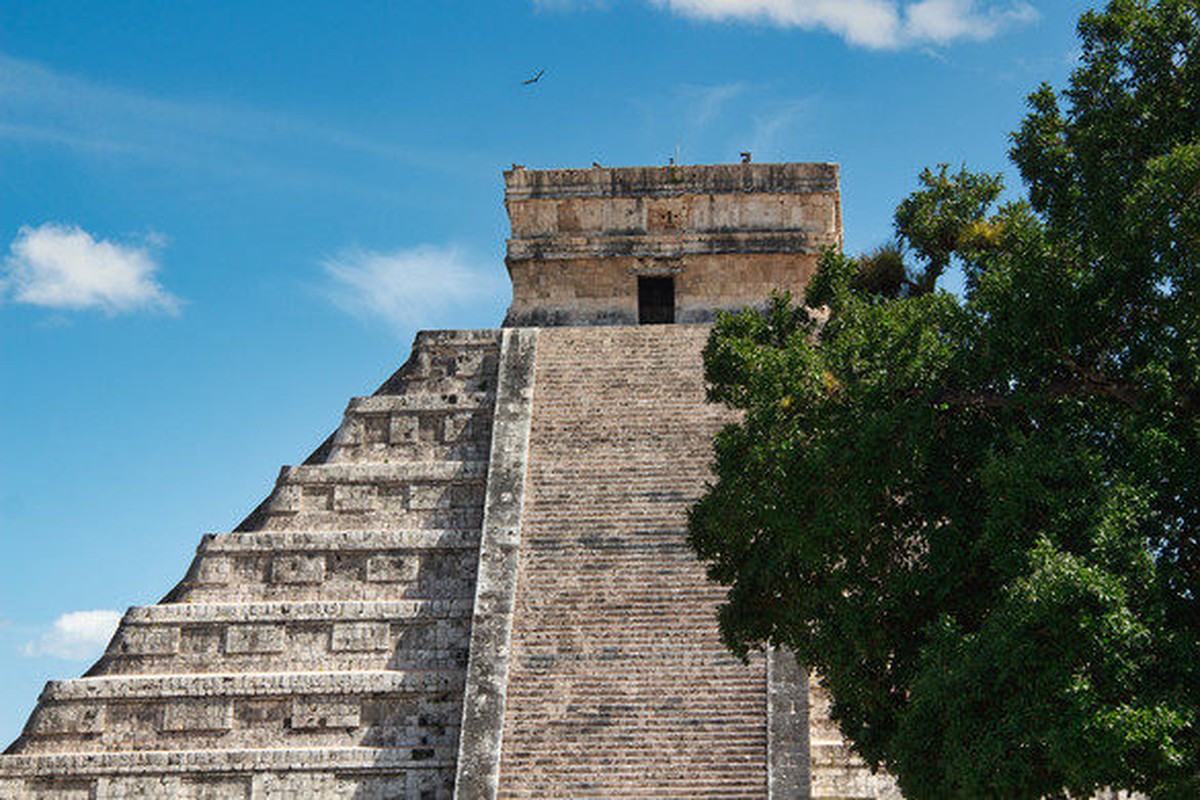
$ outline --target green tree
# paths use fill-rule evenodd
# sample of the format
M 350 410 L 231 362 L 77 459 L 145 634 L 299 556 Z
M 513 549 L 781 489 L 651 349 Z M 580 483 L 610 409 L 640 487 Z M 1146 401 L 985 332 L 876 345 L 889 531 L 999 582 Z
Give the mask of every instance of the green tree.
M 1080 19 L 1081 61 L 1061 97 L 1045 85 L 1030 96 L 1030 112 L 1013 138 L 1012 156 L 1028 188 L 1029 200 L 997 207 L 998 177 L 942 169 L 921 174 L 922 188 L 896 210 L 900 246 L 920 263 L 913 269 L 880 252 L 858 259 L 827 252 L 804 300 L 814 313 L 776 296 L 767 311 L 723 316 L 715 326 L 704 356 L 711 397 L 744 413 L 715 439 L 716 481 L 690 512 L 690 540 L 714 579 L 731 586 L 720 620 L 725 641 L 739 654 L 770 643 L 791 648 L 803 664 L 818 671 L 832 694 L 834 718 L 865 759 L 894 773 L 911 799 L 1083 797 L 1104 786 L 1141 791 L 1158 798 L 1200 797 L 1200 240 L 1200 1 L 1114 0 Z M 935 290 L 936 280 L 955 261 L 967 277 L 962 298 Z

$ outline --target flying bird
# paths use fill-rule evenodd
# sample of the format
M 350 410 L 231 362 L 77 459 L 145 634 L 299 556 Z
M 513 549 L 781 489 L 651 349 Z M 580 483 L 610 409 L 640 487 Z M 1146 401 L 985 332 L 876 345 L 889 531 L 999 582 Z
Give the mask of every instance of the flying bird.
M 530 85 L 538 82 L 545 72 L 545 69 L 539 69 L 533 76 L 523 81 L 521 85 Z

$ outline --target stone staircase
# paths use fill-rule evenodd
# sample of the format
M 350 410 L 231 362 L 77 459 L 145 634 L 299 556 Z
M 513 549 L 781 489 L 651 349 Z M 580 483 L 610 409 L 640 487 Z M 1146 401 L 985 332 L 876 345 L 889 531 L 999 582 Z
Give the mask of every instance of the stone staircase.
M 232 533 L 205 536 L 183 581 L 156 606 L 129 609 L 102 659 L 81 679 L 49 682 L 23 733 L 0 760 L 0 798 L 113 798 L 158 797 L 242 799 L 254 797 L 450 798 L 461 717 L 501 332 L 495 330 L 421 333 L 409 361 L 371 397 L 352 399 L 338 430 L 301 465 L 282 468 L 273 493 Z
M 893 778 L 885 773 L 873 773 L 862 759 L 855 754 L 830 716 L 831 697 L 818 681 L 812 679 L 809 690 L 810 740 L 810 755 L 812 767 L 811 800 L 902 800 L 902 795 Z
M 708 330 L 698 326 L 547 328 L 538 332 L 534 404 L 530 441 L 498 793 L 501 798 L 767 798 L 766 675 L 761 657 L 745 666 L 730 655 L 719 642 L 715 614 L 724 589 L 709 583 L 684 539 L 686 509 L 702 489 L 708 470 L 711 437 L 729 417 L 725 410 L 705 403 L 700 354 Z
M 890 800 L 901 797 L 889 777 L 872 775 L 828 721 L 828 697 L 779 652 L 741 664 L 720 644 L 715 615 L 725 589 L 711 584 L 685 542 L 686 511 L 707 480 L 711 437 L 732 415 L 705 402 L 700 353 L 708 331 L 701 325 L 421 333 L 408 362 L 372 396 L 351 399 L 340 427 L 302 464 L 282 468 L 274 490 L 234 532 L 204 536 L 184 579 L 155 606 L 129 608 L 103 656 L 82 679 L 49 682 L 22 735 L 0 759 L 0 800 L 170 798 L 233 800 L 300 798 L 446 800 L 459 798 L 812 798 L 820 800 Z

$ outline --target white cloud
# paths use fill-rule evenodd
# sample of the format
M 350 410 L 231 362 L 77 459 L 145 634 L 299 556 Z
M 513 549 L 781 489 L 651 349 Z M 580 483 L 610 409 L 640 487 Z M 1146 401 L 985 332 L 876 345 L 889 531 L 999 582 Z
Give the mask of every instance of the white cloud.
M 422 245 L 413 248 L 384 252 L 352 248 L 323 260 L 321 265 L 330 280 L 328 295 L 338 307 L 357 316 L 380 319 L 398 327 L 425 324 L 447 310 L 494 300 L 505 288 L 498 269 L 483 269 L 472 265 L 460 248 L 453 246 Z
M 124 244 L 98 239 L 77 226 L 47 223 L 36 227 L 26 226 L 19 230 L 3 263 L 4 277 L 0 285 L 16 302 L 61 310 L 98 309 L 110 314 L 152 309 L 174 313 L 178 310 L 179 300 L 164 290 L 154 277 L 159 267 L 153 251 L 162 241 L 153 237 L 143 245 Z
M 89 610 L 66 613 L 55 620 L 50 629 L 22 647 L 22 653 L 27 656 L 47 656 L 67 660 L 84 660 L 98 656 L 115 631 L 122 615 L 114 610 Z
M 1031 22 L 1038 17 L 1036 10 L 1024 0 L 1006 0 L 1001 4 L 976 0 L 816 0 L 649 0 L 654 4 L 686 17 L 712 21 L 740 21 L 763 22 L 777 26 L 828 31 L 840 36 L 853 45 L 874 49 L 893 49 L 924 44 L 946 44 L 960 40 L 983 40 L 994 36 L 1008 26 Z
M 914 42 L 929 42 L 937 44 L 945 44 L 955 40 L 982 40 L 991 38 L 1008 26 L 1031 23 L 1039 17 L 1036 10 L 1025 2 L 1015 2 L 1005 7 L 990 7 L 978 9 L 974 0 L 921 0 L 906 7 L 906 40 Z

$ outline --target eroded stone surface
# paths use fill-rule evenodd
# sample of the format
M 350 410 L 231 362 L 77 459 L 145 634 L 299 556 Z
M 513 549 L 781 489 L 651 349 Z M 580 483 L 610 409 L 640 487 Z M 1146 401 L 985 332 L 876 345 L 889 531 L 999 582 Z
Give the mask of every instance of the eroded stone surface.
M 537 171 L 518 168 L 506 172 L 506 205 L 513 226 L 506 259 L 514 289 L 506 325 L 621 325 L 638 323 L 638 277 L 669 277 L 675 285 L 674 321 L 688 323 L 712 320 L 715 310 L 759 305 L 776 289 L 799 295 L 815 268 L 821 249 L 842 243 L 837 164 L 734 164 L 730 165 L 582 169 Z
M 422 332 L 407 363 L 372 396 L 351 399 L 340 427 L 304 463 L 283 468 L 272 494 L 232 533 L 205 536 L 184 579 L 159 605 L 130 609 L 104 656 L 83 679 L 50 682 L 20 739 L 0 759 L 0 798 L 328 798 L 451 798 L 457 769 L 462 800 L 502 797 L 893 798 L 895 785 L 864 770 L 829 724 L 824 695 L 782 653 L 741 665 L 720 647 L 713 615 L 723 590 L 708 583 L 684 541 L 684 512 L 707 478 L 710 436 L 731 416 L 705 403 L 699 354 L 706 328 L 678 326 Z M 671 277 L 676 322 L 706 320 L 717 309 L 761 302 L 772 289 L 802 290 L 821 247 L 841 242 L 837 167 L 829 164 L 740 165 L 508 172 L 506 201 L 513 229 L 506 262 L 515 285 L 509 325 L 614 325 L 637 322 L 639 277 Z
M 157 606 L 130 609 L 101 661 L 82 679 L 50 682 L 20 739 L 0 759 L 0 797 L 173 798 L 448 798 L 452 792 L 454 755 L 458 740 L 482 506 L 500 340 L 499 331 L 422 333 L 407 364 L 372 397 L 351 400 L 340 429 L 302 465 L 282 468 L 275 491 L 234 533 L 205 537 L 184 580 Z

